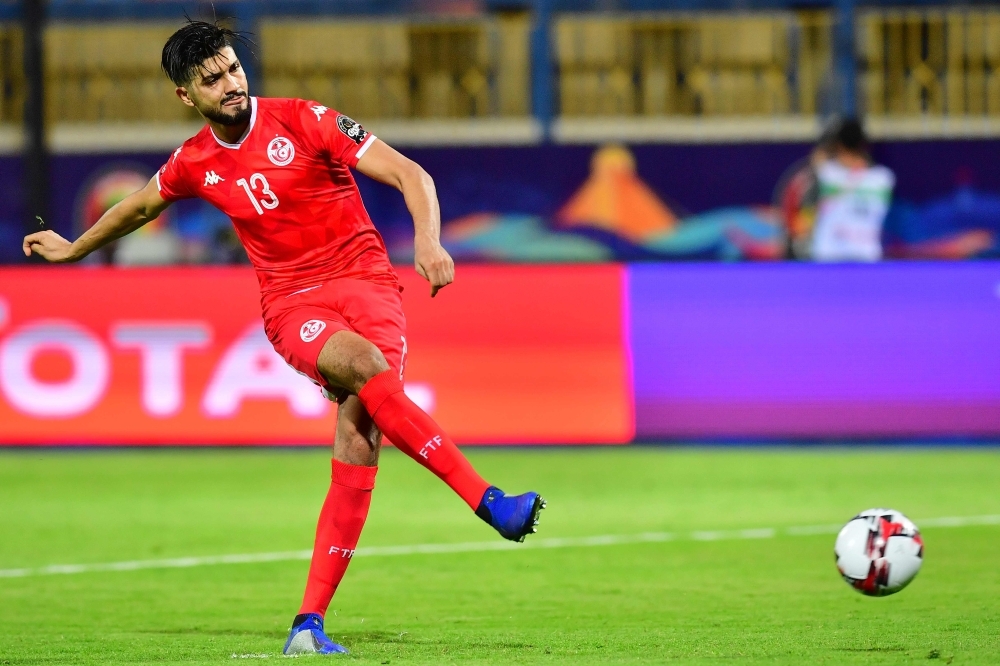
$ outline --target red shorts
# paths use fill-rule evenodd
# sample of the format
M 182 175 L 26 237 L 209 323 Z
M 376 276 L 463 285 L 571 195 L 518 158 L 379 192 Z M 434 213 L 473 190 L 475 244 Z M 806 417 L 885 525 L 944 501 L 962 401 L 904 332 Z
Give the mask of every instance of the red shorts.
M 345 399 L 348 393 L 343 387 L 330 385 L 317 368 L 318 356 L 327 340 L 336 332 L 346 330 L 356 333 L 376 345 L 382 353 L 390 367 L 403 379 L 407 349 L 405 318 L 403 314 L 401 293 L 398 288 L 358 279 L 334 279 L 323 284 L 265 302 L 263 312 L 266 334 L 276 350 L 291 367 L 328 391 L 331 396 L 339 400 Z

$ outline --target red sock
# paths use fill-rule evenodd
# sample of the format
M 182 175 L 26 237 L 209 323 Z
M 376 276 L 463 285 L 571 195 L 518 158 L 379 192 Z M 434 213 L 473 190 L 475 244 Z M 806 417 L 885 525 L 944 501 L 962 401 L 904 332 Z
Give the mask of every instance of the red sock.
M 314 613 L 324 616 L 332 598 L 349 565 L 368 514 L 377 468 L 352 465 L 332 460 L 332 483 L 320 514 L 313 553 L 303 601 L 299 614 Z
M 477 507 L 489 485 L 475 470 L 458 448 L 435 422 L 405 395 L 402 383 L 394 371 L 388 370 L 370 379 L 358 394 L 361 401 L 379 429 L 390 439 L 395 446 L 435 474 L 451 487 L 474 511 Z

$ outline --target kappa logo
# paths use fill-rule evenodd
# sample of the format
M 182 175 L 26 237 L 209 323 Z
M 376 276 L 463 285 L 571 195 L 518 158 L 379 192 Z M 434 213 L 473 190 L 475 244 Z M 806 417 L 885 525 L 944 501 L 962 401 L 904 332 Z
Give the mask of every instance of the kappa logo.
M 204 186 L 215 185 L 219 183 L 220 181 L 224 181 L 225 179 L 221 177 L 213 171 L 206 171 Z
M 303 324 L 300 330 L 300 337 L 303 342 L 309 343 L 316 339 L 319 335 L 326 327 L 326 323 L 320 320 L 310 320 Z
M 337 116 L 337 124 L 340 131 L 357 144 L 362 144 L 368 135 L 368 132 L 358 123 L 352 119 L 343 115 Z
M 284 137 L 276 136 L 268 145 L 267 150 L 267 154 L 270 161 L 277 166 L 285 166 L 293 161 L 295 154 L 295 150 L 290 140 Z
M 321 105 L 317 105 L 311 107 L 312 112 L 316 115 L 317 121 L 318 122 L 320 121 L 322 116 L 329 110 L 329 108 Z

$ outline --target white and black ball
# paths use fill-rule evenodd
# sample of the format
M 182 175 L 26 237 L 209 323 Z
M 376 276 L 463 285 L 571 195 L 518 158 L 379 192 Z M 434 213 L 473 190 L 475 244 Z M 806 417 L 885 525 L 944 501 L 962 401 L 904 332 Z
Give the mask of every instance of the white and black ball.
M 898 592 L 911 582 L 921 568 L 924 552 L 923 540 L 916 525 L 900 512 L 890 509 L 877 508 L 863 511 L 850 520 L 840 531 L 835 542 L 835 552 L 837 568 L 844 580 L 856 590 L 868 596 L 886 596 Z

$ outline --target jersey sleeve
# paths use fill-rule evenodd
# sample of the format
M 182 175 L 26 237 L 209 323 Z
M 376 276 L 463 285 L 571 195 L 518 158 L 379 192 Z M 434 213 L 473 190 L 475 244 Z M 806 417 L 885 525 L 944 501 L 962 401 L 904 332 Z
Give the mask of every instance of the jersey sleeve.
M 303 131 L 322 153 L 326 154 L 330 160 L 342 163 L 352 168 L 356 167 L 358 161 L 377 138 L 363 128 L 361 124 L 341 113 L 313 101 L 301 101 L 299 113 Z
M 158 172 L 155 177 L 160 196 L 165 201 L 171 202 L 193 197 L 188 184 L 182 159 L 183 146 L 176 150 Z

